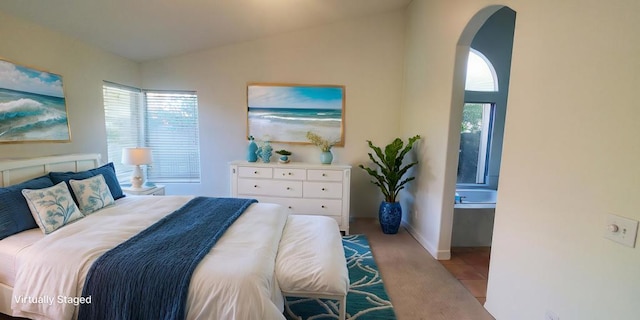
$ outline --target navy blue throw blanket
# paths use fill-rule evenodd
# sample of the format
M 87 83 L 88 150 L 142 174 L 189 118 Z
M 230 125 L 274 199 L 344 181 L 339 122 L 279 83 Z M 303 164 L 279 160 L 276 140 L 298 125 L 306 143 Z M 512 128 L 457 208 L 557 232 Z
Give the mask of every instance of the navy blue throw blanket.
M 86 297 L 91 296 L 91 304 L 80 304 L 79 319 L 103 319 L 107 320 L 142 319 L 184 319 L 189 285 L 193 271 L 227 229 L 245 210 L 251 204 L 258 201 L 252 199 L 218 198 L 197 197 L 125 242 L 108 251 L 95 261 L 87 275 L 82 296 Z

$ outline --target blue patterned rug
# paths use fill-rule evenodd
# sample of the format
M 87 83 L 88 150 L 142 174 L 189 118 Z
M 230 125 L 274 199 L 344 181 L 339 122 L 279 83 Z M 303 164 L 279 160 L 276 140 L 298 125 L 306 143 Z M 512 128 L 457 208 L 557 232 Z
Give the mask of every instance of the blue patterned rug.
M 347 319 L 354 320 L 396 320 L 395 312 L 386 292 L 379 272 L 370 250 L 366 236 L 362 235 L 343 236 L 343 242 L 350 280 L 350 287 L 347 297 Z M 306 298 L 296 298 L 288 297 L 285 304 L 285 317 L 290 320 L 315 320 L 338 319 L 339 302 L 330 300 Z

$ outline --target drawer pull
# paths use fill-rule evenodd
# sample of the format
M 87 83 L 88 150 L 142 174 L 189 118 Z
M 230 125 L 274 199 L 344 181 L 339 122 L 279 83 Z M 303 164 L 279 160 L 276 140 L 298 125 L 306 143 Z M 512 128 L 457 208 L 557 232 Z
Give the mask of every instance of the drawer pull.
M 292 209 L 292 206 L 288 206 L 288 209 Z
M 258 171 L 254 171 L 254 174 L 258 174 Z
M 258 186 L 259 185 L 254 185 L 254 188 L 257 188 Z
M 286 190 L 291 190 L 291 188 L 290 187 L 286 187 Z
M 290 172 L 288 172 L 288 175 L 292 175 L 292 173 Z
M 326 173 L 322 173 L 322 176 L 325 177 L 326 175 Z
M 327 189 L 323 188 L 320 190 L 324 191 Z
M 321 205 L 321 208 L 325 208 L 325 206 L 323 205 Z

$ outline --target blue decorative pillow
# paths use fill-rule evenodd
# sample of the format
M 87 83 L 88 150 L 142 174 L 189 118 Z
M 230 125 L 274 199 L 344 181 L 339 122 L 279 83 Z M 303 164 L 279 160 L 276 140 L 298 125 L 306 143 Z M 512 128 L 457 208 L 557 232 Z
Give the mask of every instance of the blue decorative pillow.
M 83 180 L 76 180 L 72 179 L 68 181 L 78 202 L 78 206 L 81 212 L 85 215 L 95 212 L 104 207 L 114 204 L 114 200 L 102 174 Z
M 52 182 L 56 184 L 63 181 L 67 183 L 68 188 L 71 190 L 71 186 L 69 185 L 68 181 L 72 179 L 77 180 L 81 180 L 96 176 L 97 175 L 102 174 L 114 200 L 116 200 L 125 196 L 117 179 L 115 169 L 113 163 L 111 162 L 98 168 L 80 172 L 50 172 L 49 176 Z M 72 194 L 74 201 L 78 203 L 76 196 Z
M 31 213 L 27 203 L 21 192 L 22 189 L 39 189 L 53 186 L 52 182 L 48 176 L 42 176 L 16 185 L 0 188 L 0 240 L 17 233 L 38 227 Z
M 78 208 L 72 198 L 66 183 L 62 182 L 50 188 L 32 190 L 23 188 L 22 193 L 26 199 L 32 214 L 37 224 L 46 235 L 76 220 L 83 218 L 84 216 Z

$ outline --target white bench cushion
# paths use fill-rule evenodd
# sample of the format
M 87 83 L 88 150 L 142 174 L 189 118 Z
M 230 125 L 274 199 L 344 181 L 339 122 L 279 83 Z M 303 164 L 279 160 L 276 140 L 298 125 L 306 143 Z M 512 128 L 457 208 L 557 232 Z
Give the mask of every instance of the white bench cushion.
M 341 236 L 337 222 L 332 218 L 323 216 L 301 215 L 290 215 L 286 223 L 276 259 L 276 275 L 281 290 L 287 295 L 304 297 L 309 296 L 327 296 L 346 297 L 349 285 L 348 271 Z

